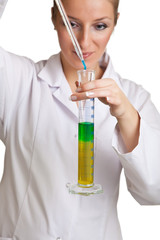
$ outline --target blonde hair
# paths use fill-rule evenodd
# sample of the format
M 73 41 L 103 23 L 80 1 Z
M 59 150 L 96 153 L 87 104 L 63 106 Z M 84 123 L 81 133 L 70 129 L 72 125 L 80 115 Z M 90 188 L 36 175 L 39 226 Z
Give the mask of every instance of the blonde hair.
M 121 0 L 107 0 L 113 5 L 114 11 L 114 23 L 116 26 L 118 17 L 118 13 L 119 1 Z

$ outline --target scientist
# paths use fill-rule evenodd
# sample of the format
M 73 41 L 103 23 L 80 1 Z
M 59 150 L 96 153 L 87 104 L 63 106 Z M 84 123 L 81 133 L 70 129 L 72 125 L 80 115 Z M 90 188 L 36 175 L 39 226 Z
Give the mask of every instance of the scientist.
M 141 204 L 160 204 L 160 116 L 150 99 L 150 94 L 140 86 L 128 80 L 123 79 L 115 72 L 110 58 L 106 51 L 106 47 L 113 32 L 118 18 L 118 0 L 62 0 L 63 4 L 83 53 L 84 59 L 87 67 L 96 70 L 96 80 L 83 85 L 77 89 L 75 83 L 77 79 L 77 70 L 83 68 L 82 64 L 76 54 L 61 17 L 56 6 L 52 7 L 52 20 L 58 36 L 61 52 L 45 60 L 35 63 L 28 58 L 15 55 L 0 48 L 0 137 L 6 148 L 3 178 L 0 184 L 0 240 L 118 240 L 122 240 L 121 232 L 117 215 L 117 205 L 120 175 L 123 167 L 125 173 L 128 189 L 136 200 Z M 88 197 L 69 194 L 65 183 L 75 181 L 77 177 L 77 137 L 78 115 L 77 100 L 95 97 L 95 181 L 103 186 L 103 194 L 95 195 Z M 0 10 L 3 11 L 6 1 L 0 0 Z

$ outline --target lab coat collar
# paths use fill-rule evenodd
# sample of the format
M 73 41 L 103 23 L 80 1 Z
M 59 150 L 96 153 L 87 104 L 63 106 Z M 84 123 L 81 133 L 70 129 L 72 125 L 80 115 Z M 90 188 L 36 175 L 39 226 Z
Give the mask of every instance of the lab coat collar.
M 59 53 L 50 57 L 46 62 L 46 63 L 41 70 L 38 75 L 39 78 L 44 81 L 47 82 L 50 87 L 60 87 L 63 79 L 64 82 L 65 76 L 62 67 L 60 56 L 60 53 Z M 110 58 L 108 54 L 105 52 L 101 58 L 99 62 L 100 66 L 105 69 L 104 73 L 102 77 L 103 78 L 111 78 L 115 79 L 116 75 Z
M 99 62 L 99 64 L 101 67 L 101 68 L 105 69 L 104 73 L 102 77 L 103 78 L 110 78 L 116 81 L 119 86 L 121 87 L 121 85 L 119 79 L 120 78 L 118 74 L 115 71 L 111 60 L 109 55 L 108 55 L 106 51 L 101 58 Z
M 52 95 L 59 101 L 76 117 L 76 121 L 78 121 L 78 109 L 76 103 L 69 100 L 69 96 L 70 97 L 72 93 L 69 85 L 66 79 L 63 71 L 61 62 L 60 57 L 60 53 L 55 55 L 54 55 L 49 58 L 45 65 L 39 73 L 38 76 L 41 81 L 43 81 L 47 82 L 47 83 L 51 89 Z
M 46 82 L 47 82 L 50 87 L 60 87 L 61 84 L 65 77 L 62 67 L 61 61 L 60 58 L 60 53 L 59 53 L 50 57 L 47 61 L 45 65 L 42 69 L 38 75 L 39 78 Z M 102 77 L 103 78 L 112 78 L 120 85 L 118 74 L 115 72 L 109 55 L 105 52 L 99 62 L 100 66 L 105 69 L 104 73 Z
M 54 55 L 49 58 L 44 66 L 40 72 L 39 71 L 38 77 L 42 80 L 46 82 L 47 82 L 50 87 L 59 87 L 61 84 L 62 80 L 65 77 L 63 71 L 60 58 L 60 53 Z

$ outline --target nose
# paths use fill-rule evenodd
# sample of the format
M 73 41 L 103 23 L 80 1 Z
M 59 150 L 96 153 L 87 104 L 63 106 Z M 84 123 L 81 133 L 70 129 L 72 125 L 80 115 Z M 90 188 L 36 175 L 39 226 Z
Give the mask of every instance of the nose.
M 77 39 L 82 50 L 82 51 L 85 50 L 83 51 L 87 50 L 91 43 L 91 34 L 89 30 L 87 29 L 82 29 L 79 33 Z

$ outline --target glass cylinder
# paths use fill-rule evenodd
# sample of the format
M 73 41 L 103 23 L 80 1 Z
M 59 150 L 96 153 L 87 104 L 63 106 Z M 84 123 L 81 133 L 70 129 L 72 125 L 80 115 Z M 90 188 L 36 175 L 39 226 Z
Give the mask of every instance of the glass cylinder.
M 93 186 L 94 172 L 94 98 L 90 98 L 92 99 L 88 99 L 80 101 L 79 102 L 79 114 L 78 135 L 78 182 L 79 186 L 84 187 L 89 187 Z M 95 79 L 95 72 L 92 70 L 81 70 L 77 72 L 78 74 L 78 78 L 79 86 L 84 83 L 88 81 L 91 81 Z
M 79 101 L 79 112 L 78 135 L 78 183 L 76 184 L 68 184 L 69 192 L 71 193 L 85 195 L 89 195 L 103 192 L 100 184 L 95 184 L 94 181 L 94 107 L 95 109 L 94 102 L 94 98 L 87 98 L 87 99 Z M 79 87 L 81 87 L 81 84 L 86 83 L 86 82 L 95 80 L 95 72 L 94 70 L 90 70 L 86 69 L 88 70 L 81 70 L 77 71 Z M 89 91 L 88 94 L 89 96 Z

